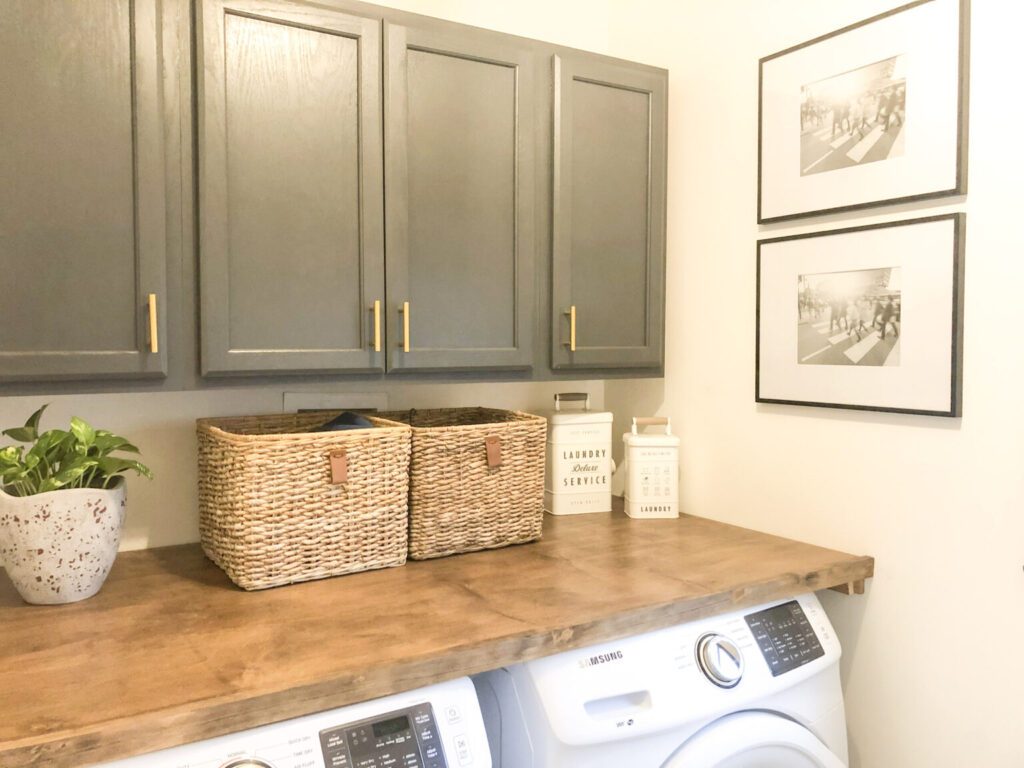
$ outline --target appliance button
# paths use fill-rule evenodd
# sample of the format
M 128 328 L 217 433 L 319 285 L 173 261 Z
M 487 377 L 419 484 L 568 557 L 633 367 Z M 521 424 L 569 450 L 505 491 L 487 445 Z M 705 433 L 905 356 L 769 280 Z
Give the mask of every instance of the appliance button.
M 724 635 L 713 633 L 705 635 L 698 639 L 696 647 L 696 654 L 698 663 L 702 671 L 711 682 L 723 688 L 733 688 L 741 681 L 744 669 L 744 663 L 742 653 L 733 641 Z
M 445 712 L 448 722 L 453 723 L 459 722 L 461 719 L 461 714 L 459 708 L 455 705 L 449 705 L 445 708 Z
M 467 765 L 472 761 L 472 757 L 467 737 L 463 734 L 454 736 L 454 745 L 459 764 L 463 766 Z

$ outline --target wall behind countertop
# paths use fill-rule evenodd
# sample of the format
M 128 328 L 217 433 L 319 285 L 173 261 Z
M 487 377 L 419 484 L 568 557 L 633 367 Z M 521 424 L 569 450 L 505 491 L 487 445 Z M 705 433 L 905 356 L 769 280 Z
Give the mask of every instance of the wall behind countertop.
M 667 340 L 665 380 L 607 382 L 605 405 L 616 413 L 618 433 L 632 414 L 670 414 L 682 439 L 682 507 L 688 512 L 877 558 L 876 576 L 864 597 L 822 596 L 842 643 L 852 765 L 861 768 L 1018 768 L 1024 764 L 1021 639 L 1024 635 L 1024 413 L 1020 394 L 1024 373 L 1019 316 L 1024 289 L 1023 164 L 1017 135 L 1024 122 L 1024 102 L 1016 74 L 1024 70 L 1021 4 L 989 0 L 973 0 L 969 193 L 965 201 L 950 200 L 759 228 L 756 223 L 758 58 L 899 5 L 881 0 L 718 0 L 714 2 L 622 1 L 610 53 L 670 69 Z M 833 410 L 754 403 L 755 240 L 767 236 L 953 211 L 967 210 L 964 411 L 962 420 Z

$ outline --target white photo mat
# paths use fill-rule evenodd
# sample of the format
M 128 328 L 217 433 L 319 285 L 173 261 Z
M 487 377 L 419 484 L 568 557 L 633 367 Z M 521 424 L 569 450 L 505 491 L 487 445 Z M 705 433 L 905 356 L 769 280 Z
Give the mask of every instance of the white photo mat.
M 966 192 L 962 162 L 965 158 L 966 115 L 960 123 L 966 71 L 966 41 L 961 41 L 961 14 L 968 14 L 966 0 L 927 0 L 761 60 L 759 179 L 759 222 L 776 221 L 806 215 L 910 199 L 918 199 Z M 801 109 L 802 89 L 896 57 L 905 92 L 905 109 L 900 121 L 899 151 L 881 162 L 867 162 L 818 173 L 805 173 L 807 162 L 802 156 L 804 126 Z M 823 126 L 821 141 L 830 145 L 829 125 Z M 826 150 L 843 153 L 858 142 Z
M 757 401 L 922 413 L 951 416 L 960 415 L 960 354 L 962 314 L 962 258 L 964 213 L 759 241 L 758 251 Z M 800 314 L 798 286 L 801 276 L 883 269 L 899 269 L 900 308 L 898 364 L 892 365 L 802 365 L 798 347 L 799 326 L 809 321 Z M 828 309 L 821 314 L 828 321 Z M 839 343 L 853 344 L 852 338 Z

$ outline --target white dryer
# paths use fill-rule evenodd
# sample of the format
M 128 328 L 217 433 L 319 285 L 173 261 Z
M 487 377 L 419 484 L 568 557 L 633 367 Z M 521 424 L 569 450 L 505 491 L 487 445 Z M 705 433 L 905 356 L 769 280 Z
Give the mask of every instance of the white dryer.
M 468 678 L 461 678 L 374 700 L 107 764 L 100 768 L 492 768 L 486 737 L 473 685 Z
M 840 768 L 847 765 L 845 715 L 838 669 L 841 647 L 817 598 L 812 594 L 570 652 L 479 675 L 475 679 L 495 768 Z

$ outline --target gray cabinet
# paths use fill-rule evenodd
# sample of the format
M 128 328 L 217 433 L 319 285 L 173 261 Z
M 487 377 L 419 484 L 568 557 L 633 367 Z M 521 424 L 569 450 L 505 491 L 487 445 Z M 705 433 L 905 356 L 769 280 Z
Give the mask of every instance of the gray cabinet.
M 109 0 L 46 2 L 35 0 L 5 0 L 0 17 L 0 138 L 0 381 L 71 378 L 146 377 L 165 375 L 167 360 L 163 334 L 166 278 L 164 176 L 159 79 L 159 23 L 156 0 Z
M 657 368 L 663 364 L 667 73 L 584 55 L 562 54 L 554 56 L 554 151 L 552 299 L 552 368 Z
M 534 322 L 534 264 L 533 201 L 534 102 L 533 55 L 510 38 L 466 28 L 443 30 L 385 23 L 385 151 L 389 370 L 429 369 L 522 368 L 531 366 Z
M 202 369 L 204 374 L 251 372 L 378 371 L 384 368 L 384 266 L 381 125 L 380 22 L 315 5 L 257 0 L 205 0 L 199 22 L 198 113 L 200 266 Z

